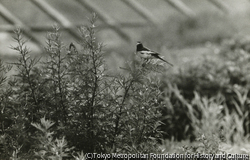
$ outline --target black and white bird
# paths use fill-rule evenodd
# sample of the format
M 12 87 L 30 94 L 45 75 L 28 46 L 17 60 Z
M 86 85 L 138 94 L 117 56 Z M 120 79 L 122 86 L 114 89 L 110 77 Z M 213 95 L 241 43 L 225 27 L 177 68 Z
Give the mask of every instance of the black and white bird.
M 171 66 L 172 66 L 174 65 L 169 62 L 160 57 L 160 54 L 156 52 L 152 51 L 149 49 L 143 46 L 144 45 L 140 42 L 137 42 L 136 51 L 137 55 L 144 59 L 148 60 L 151 59 L 159 59 L 167 63 Z

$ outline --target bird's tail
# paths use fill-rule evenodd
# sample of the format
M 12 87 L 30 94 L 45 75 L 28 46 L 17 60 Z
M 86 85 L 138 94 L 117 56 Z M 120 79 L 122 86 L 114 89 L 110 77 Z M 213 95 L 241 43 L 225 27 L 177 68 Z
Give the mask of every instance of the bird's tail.
M 157 54 L 157 57 L 155 57 L 167 63 L 171 66 L 174 67 L 172 66 L 174 65 L 169 62 L 165 60 L 159 56 Z

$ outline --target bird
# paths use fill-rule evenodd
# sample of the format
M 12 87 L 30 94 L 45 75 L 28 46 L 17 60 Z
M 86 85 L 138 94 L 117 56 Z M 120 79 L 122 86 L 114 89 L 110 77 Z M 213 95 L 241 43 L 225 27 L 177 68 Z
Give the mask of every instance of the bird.
M 76 46 L 75 47 L 74 43 L 71 42 L 68 49 L 68 53 L 69 55 L 71 52 L 71 55 L 73 50 L 76 54 L 77 53 Z
M 144 47 L 142 43 L 138 41 L 137 43 L 136 50 L 137 55 L 144 59 L 148 60 L 151 59 L 159 59 L 165 62 L 171 66 L 174 67 L 172 66 L 174 65 L 160 57 L 160 54 L 149 49 L 145 47 Z
M 75 49 L 76 48 L 73 42 L 71 42 L 69 46 L 69 51 L 71 48 L 72 47 Z

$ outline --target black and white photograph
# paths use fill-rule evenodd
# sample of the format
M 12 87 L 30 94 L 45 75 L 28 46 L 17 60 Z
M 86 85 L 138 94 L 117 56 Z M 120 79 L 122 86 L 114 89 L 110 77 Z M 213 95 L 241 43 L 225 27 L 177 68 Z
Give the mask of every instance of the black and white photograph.
M 249 160 L 250 148 L 250 0 L 0 0 L 0 160 L 88 160 L 93 159 L 128 160 L 133 159 L 158 160 Z

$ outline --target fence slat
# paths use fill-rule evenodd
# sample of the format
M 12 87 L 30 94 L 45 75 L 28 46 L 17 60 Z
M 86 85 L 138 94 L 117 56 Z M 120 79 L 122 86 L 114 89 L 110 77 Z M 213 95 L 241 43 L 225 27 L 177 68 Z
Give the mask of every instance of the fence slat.
M 119 26 L 121 26 L 121 28 L 132 28 L 143 27 L 147 24 L 144 23 L 138 22 L 129 23 L 125 22 L 122 22 L 117 24 Z M 30 30 L 36 32 L 42 32 L 49 31 L 53 31 L 53 28 L 51 26 L 43 25 L 45 26 L 38 25 L 40 26 L 29 26 Z M 0 32 L 13 32 L 17 27 L 17 26 L 9 24 L 3 24 L 5 25 L 0 25 Z M 101 24 L 97 26 L 98 28 L 105 29 L 109 28 L 109 25 L 103 24 Z M 81 24 L 75 24 L 74 26 L 77 28 L 81 27 L 83 25 Z M 22 26 L 20 26 L 19 27 L 21 30 L 25 30 L 26 28 Z M 59 29 L 61 30 L 65 30 L 67 29 L 63 27 L 61 28 Z
M 57 22 L 65 28 L 65 30 L 66 30 L 75 38 L 79 40 L 81 39 L 81 38 L 74 29 L 74 25 L 65 17 L 54 8 L 46 2 L 43 0 L 31 0 L 33 1 L 29 1 L 31 2 L 37 6 L 39 8 L 46 14 L 51 18 Z
M 104 10 L 99 7 L 96 7 L 98 6 L 94 4 L 92 0 L 74 0 L 76 1 L 81 5 L 91 12 L 93 12 L 97 13 L 98 16 L 100 20 L 104 22 L 106 24 L 110 26 L 110 28 L 114 30 L 119 36 L 128 42 L 130 41 L 130 37 L 120 29 L 120 27 L 113 18 L 108 15 Z
M 122 2 L 123 2 L 128 6 L 138 13 L 140 16 L 144 18 L 151 23 L 151 24 L 156 25 L 156 21 L 154 16 L 153 16 L 149 10 L 144 7 L 138 2 L 134 0 L 122 0 Z
M 225 14 L 229 13 L 229 9 L 228 8 L 223 2 L 215 0 L 207 0 L 216 6 L 218 8 L 222 10 L 222 12 L 226 13 Z
M 14 15 L 5 7 L 0 3 L 0 15 L 7 21 L 11 24 L 14 25 L 14 26 L 11 31 L 15 30 L 17 27 L 21 29 L 22 27 L 22 31 L 27 37 L 31 38 L 31 41 L 35 42 L 38 46 L 40 49 L 44 49 L 42 47 L 43 43 L 39 40 L 41 39 L 36 38 L 32 33 L 30 27 L 26 25 Z
M 182 1 L 178 0 L 165 0 L 166 2 L 182 13 L 187 16 L 191 18 L 195 18 L 196 17 L 196 13 L 192 11 L 189 7 L 185 5 Z

